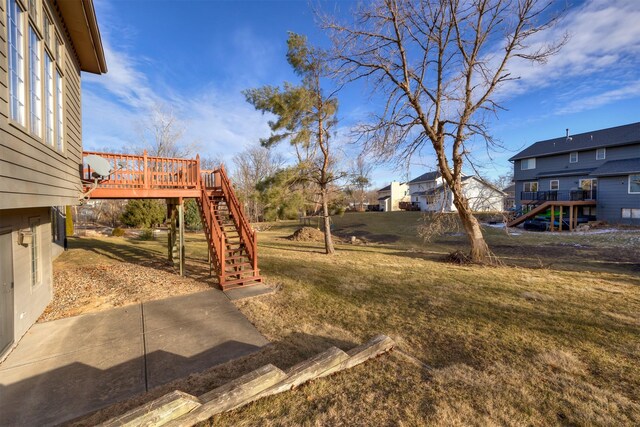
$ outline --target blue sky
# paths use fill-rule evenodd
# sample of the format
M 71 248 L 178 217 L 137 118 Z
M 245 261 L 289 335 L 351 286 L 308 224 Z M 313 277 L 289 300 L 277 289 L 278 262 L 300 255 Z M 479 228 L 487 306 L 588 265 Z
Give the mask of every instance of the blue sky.
M 242 89 L 297 81 L 285 59 L 287 31 L 305 34 L 313 45 L 327 46 L 327 36 L 316 27 L 314 15 L 307 1 L 266 0 L 262 1 L 142 1 L 94 0 L 109 70 L 104 76 L 83 74 L 83 133 L 85 150 L 112 149 L 133 152 L 140 143 L 139 126 L 155 104 L 167 104 L 186 125 L 185 142 L 197 142 L 202 155 L 222 158 L 229 166 L 232 157 L 268 134 L 267 118 L 246 103 L 241 93 Z M 491 155 L 492 161 L 482 151 L 477 155 L 484 167 L 482 173 L 490 178 L 503 174 L 512 167 L 507 159 L 524 146 L 539 140 L 563 136 L 566 128 L 577 133 L 640 121 L 640 0 L 604 0 L 567 2 L 563 0 L 558 4 L 571 6 L 557 28 L 544 36 L 550 39 L 567 30 L 571 36 L 561 53 L 544 65 L 535 67 L 514 63 L 511 69 L 522 78 L 502 91 L 502 104 L 506 109 L 491 124 L 491 131 L 508 149 Z M 371 100 L 362 86 L 352 86 L 339 94 L 340 141 L 344 146 L 343 157 L 354 157 L 355 148 L 347 144 L 347 129 L 367 114 Z M 375 167 L 374 182 L 380 186 L 395 178 L 401 181 L 405 174 L 385 164 Z M 410 178 L 434 168 L 433 158 L 428 154 L 410 164 Z M 341 1 L 330 6 L 345 14 L 354 3 Z M 287 146 L 278 148 L 286 155 Z

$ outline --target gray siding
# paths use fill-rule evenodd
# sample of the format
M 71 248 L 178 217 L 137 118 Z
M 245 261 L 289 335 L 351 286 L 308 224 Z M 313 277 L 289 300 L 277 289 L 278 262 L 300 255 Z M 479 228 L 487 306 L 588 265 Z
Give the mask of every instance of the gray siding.
M 611 147 L 606 148 L 606 158 L 602 160 L 596 160 L 596 150 L 578 151 L 578 163 L 569 163 L 569 153 L 536 158 L 536 169 L 521 171 L 520 160 L 514 161 L 514 180 L 516 184 L 515 198 L 517 207 L 521 205 L 521 194 L 524 182 L 538 182 L 538 191 L 550 191 L 550 181 L 555 179 L 559 180 L 559 191 L 566 191 L 578 189 L 580 180 L 593 178 L 581 170 L 601 167 L 606 161 L 634 158 L 640 157 L 640 143 L 625 146 Z M 598 188 L 597 197 L 598 201 L 597 212 L 597 218 L 613 223 L 621 223 L 638 224 L 637 220 L 621 219 L 621 208 L 627 208 L 640 207 L 640 196 L 628 194 L 627 187 L 628 176 L 611 178 L 607 177 L 598 178 Z M 568 172 L 577 171 L 577 175 L 561 176 L 538 177 L 538 174 L 559 171 Z
M 622 218 L 622 208 L 636 208 L 640 209 L 640 194 L 628 194 L 628 175 L 623 176 L 609 177 L 601 177 L 598 182 L 598 186 L 599 192 L 597 209 L 598 219 L 612 223 L 623 224 L 640 225 L 640 219 L 632 219 Z
M 50 8 L 58 34 L 63 38 L 63 59 L 58 61 L 63 74 L 65 149 L 63 154 L 46 145 L 40 140 L 29 135 L 27 130 L 10 122 L 8 103 L 8 69 L 6 31 L 6 1 L 0 1 L 0 163 L 0 209 L 6 209 L 77 204 L 81 188 L 78 171 L 78 167 L 81 157 L 80 68 L 72 46 L 55 8 Z
M 596 160 L 596 150 L 590 150 L 578 152 L 578 163 L 569 163 L 569 153 L 545 157 L 540 157 L 536 158 L 536 168 L 529 170 L 520 170 L 520 160 L 514 161 L 514 180 L 518 181 L 535 180 L 539 173 L 554 171 L 562 171 L 581 170 L 589 168 L 596 168 L 611 160 L 617 160 L 640 157 L 640 144 L 606 148 L 606 158 L 603 160 Z

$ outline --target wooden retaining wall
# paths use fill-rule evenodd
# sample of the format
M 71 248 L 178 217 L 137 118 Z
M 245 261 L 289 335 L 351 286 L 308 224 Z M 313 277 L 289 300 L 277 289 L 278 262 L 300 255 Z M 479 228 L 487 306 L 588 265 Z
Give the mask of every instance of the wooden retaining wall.
M 152 426 L 189 427 L 206 420 L 217 414 L 238 408 L 261 398 L 293 389 L 311 380 L 323 377 L 355 366 L 391 350 L 395 344 L 392 339 L 384 335 L 378 335 L 367 342 L 347 352 L 333 347 L 284 371 L 270 364 L 266 365 L 215 389 L 196 397 L 176 390 L 109 420 L 100 425 L 105 427 L 126 426 Z

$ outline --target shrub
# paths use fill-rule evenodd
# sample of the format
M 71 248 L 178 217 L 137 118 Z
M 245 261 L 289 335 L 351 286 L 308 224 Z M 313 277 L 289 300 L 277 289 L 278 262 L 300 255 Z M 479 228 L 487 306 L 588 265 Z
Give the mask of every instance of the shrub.
M 139 239 L 142 240 L 153 240 L 154 237 L 153 230 L 149 228 L 146 228 L 142 230 L 139 236 Z
M 184 212 L 185 226 L 187 230 L 196 231 L 202 230 L 202 226 L 199 209 L 197 204 L 194 199 L 188 199 L 184 204 Z
M 117 227 L 113 229 L 111 235 L 117 237 L 121 237 L 125 234 L 125 230 L 121 228 Z
M 156 200 L 129 200 L 121 217 L 121 221 L 126 225 L 132 227 L 142 227 L 149 228 L 155 224 L 159 224 L 164 221 L 166 213 L 166 208 L 164 204 Z

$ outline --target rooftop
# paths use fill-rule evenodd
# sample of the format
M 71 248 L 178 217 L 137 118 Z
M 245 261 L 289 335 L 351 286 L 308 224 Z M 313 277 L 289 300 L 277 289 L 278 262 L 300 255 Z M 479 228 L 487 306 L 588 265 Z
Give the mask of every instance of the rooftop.
M 536 142 L 509 159 L 511 161 L 527 158 L 539 157 L 577 151 L 592 150 L 598 148 L 630 144 L 633 143 L 640 143 L 640 122 L 630 124 L 573 135 L 565 136 Z
M 626 174 L 636 173 L 640 173 L 640 158 L 631 158 L 633 159 L 628 159 L 608 161 L 598 168 L 591 173 L 592 176 L 612 176 Z
M 410 185 L 412 183 L 424 182 L 429 181 L 433 181 L 439 177 L 441 176 L 440 172 L 434 171 L 432 172 L 428 172 L 421 175 L 409 181 Z

